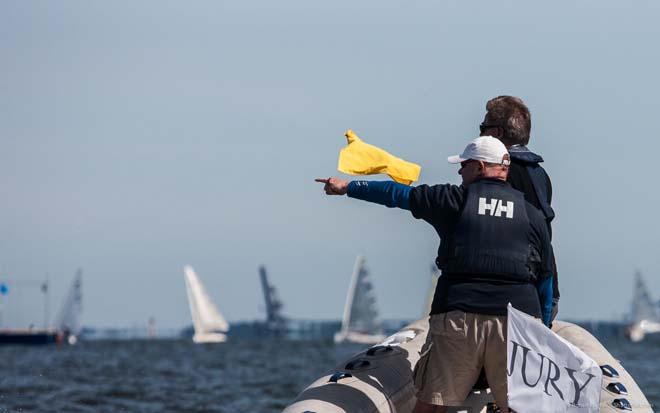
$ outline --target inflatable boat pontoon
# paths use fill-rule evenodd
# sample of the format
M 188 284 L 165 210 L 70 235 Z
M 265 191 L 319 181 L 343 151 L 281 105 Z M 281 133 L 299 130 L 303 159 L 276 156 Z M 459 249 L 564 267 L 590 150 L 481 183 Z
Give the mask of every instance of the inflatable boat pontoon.
M 412 381 L 412 371 L 419 358 L 420 349 L 425 342 L 428 328 L 428 317 L 410 324 L 381 343 L 357 354 L 328 374 L 318 379 L 302 392 L 291 405 L 284 409 L 283 413 L 396 413 L 411 412 L 416 402 Z M 554 332 L 579 348 L 597 362 L 603 373 L 600 412 L 620 412 L 653 413 L 652 407 L 632 377 L 595 337 L 581 327 L 567 322 L 555 321 L 553 327 Z M 487 404 L 493 401 L 489 390 L 474 390 L 468 398 L 464 407 L 449 409 L 452 413 L 487 413 Z M 529 412 L 535 410 L 531 406 Z

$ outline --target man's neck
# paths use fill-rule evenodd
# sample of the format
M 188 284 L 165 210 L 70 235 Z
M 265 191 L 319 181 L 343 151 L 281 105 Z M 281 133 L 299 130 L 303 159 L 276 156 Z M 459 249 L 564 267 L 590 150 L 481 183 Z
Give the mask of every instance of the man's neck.
M 487 169 L 481 174 L 480 179 L 494 179 L 504 181 L 506 181 L 508 173 L 507 171 L 497 170 L 489 170 Z
M 474 183 L 475 182 L 482 181 L 482 180 L 499 182 L 502 183 L 506 183 L 506 180 L 504 179 L 493 177 L 487 177 L 482 176 L 475 179 Z

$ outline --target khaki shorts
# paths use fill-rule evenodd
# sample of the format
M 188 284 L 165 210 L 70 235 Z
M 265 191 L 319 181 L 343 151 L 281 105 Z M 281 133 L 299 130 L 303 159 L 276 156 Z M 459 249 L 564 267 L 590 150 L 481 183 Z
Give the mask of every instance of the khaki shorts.
M 461 406 L 476 382 L 483 366 L 495 401 L 502 411 L 507 411 L 507 385 L 506 362 L 507 355 L 506 338 L 507 320 L 506 316 L 496 316 L 467 313 L 460 311 L 451 311 L 430 316 L 427 340 L 421 351 L 421 356 L 413 372 L 414 384 L 418 400 L 430 404 L 448 406 Z

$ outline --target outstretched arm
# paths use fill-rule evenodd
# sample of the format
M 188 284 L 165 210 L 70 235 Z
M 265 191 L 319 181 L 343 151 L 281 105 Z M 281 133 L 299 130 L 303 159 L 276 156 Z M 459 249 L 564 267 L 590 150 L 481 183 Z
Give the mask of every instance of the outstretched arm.
M 327 195 L 343 195 L 347 194 L 350 197 L 387 206 L 391 208 L 396 207 L 408 210 L 410 209 L 409 203 L 411 187 L 398 183 L 390 181 L 353 181 L 349 182 L 335 177 L 324 179 L 319 178 L 314 181 L 324 183 L 324 190 Z

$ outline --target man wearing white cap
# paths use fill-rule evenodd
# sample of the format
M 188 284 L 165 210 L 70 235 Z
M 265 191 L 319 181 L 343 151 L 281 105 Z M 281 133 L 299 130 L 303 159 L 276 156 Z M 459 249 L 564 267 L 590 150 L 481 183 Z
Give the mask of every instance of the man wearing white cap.
M 509 154 L 501 141 L 489 136 L 482 136 L 470 142 L 461 155 L 448 157 L 449 162 L 461 165 L 462 186 L 448 184 L 411 187 L 394 182 L 354 181 L 350 182 L 337 178 L 319 179 L 327 195 L 344 195 L 388 206 L 410 210 L 415 218 L 424 220 L 433 226 L 441 239 L 436 263 L 442 272 L 437 285 L 432 306 L 428 338 L 414 372 L 414 380 L 418 402 L 413 412 L 444 412 L 447 406 L 460 406 L 469 393 L 483 368 L 498 406 L 507 412 L 506 355 L 506 315 L 509 302 L 517 309 L 549 322 L 549 314 L 542 313 L 542 303 L 553 298 L 551 288 L 537 291 L 536 285 L 552 275 L 552 266 L 549 236 L 544 217 L 539 210 L 525 201 L 524 195 L 506 183 L 510 160 Z

